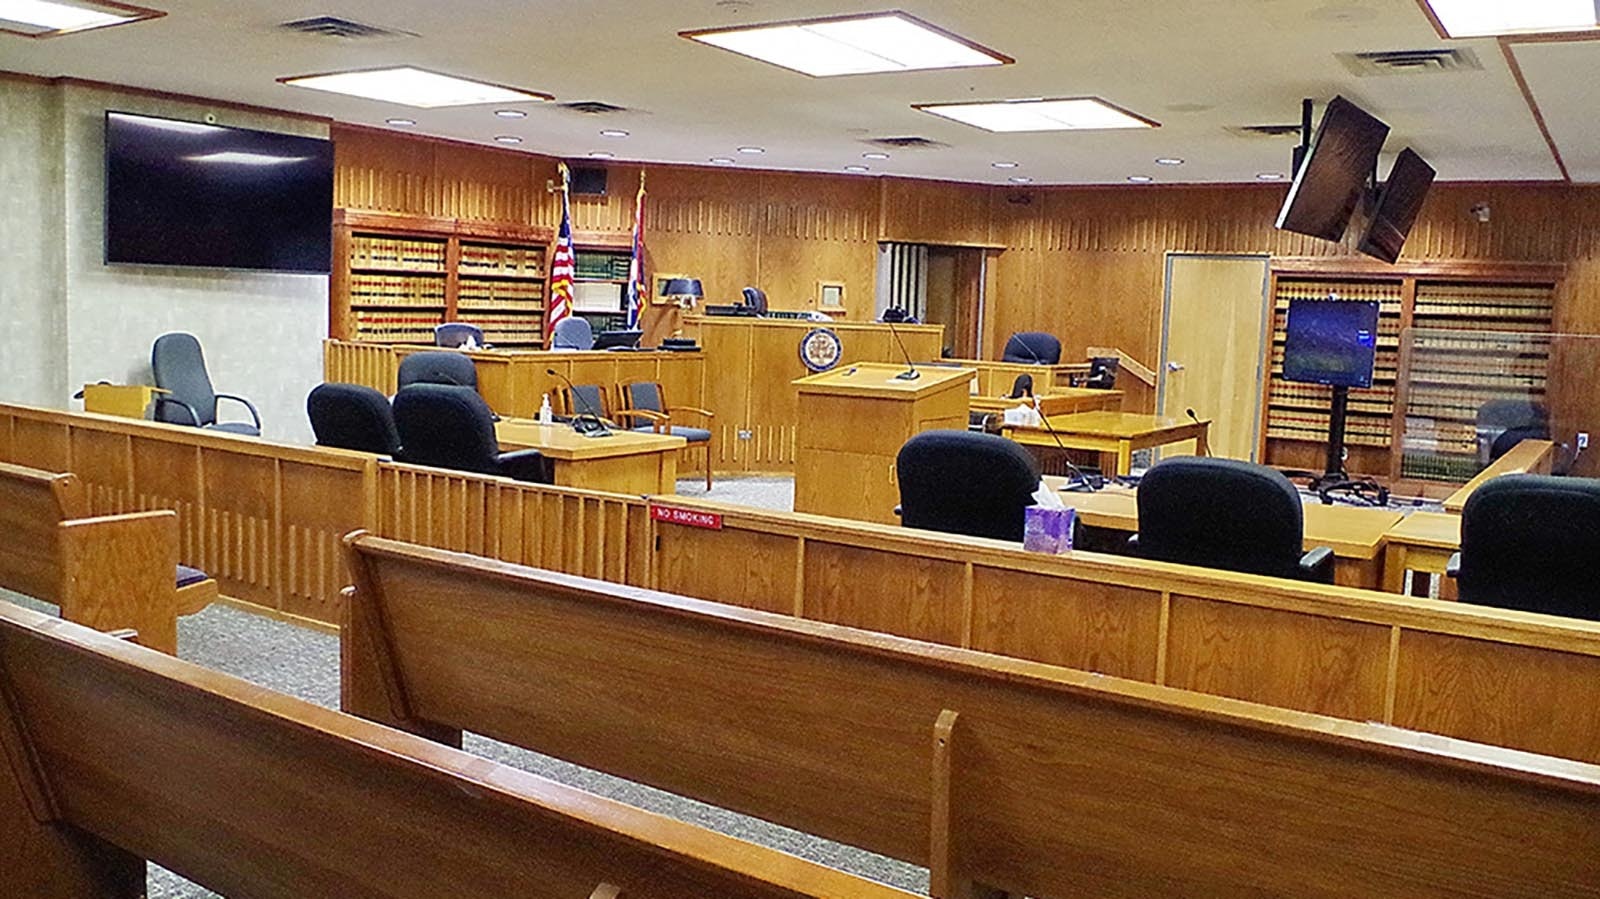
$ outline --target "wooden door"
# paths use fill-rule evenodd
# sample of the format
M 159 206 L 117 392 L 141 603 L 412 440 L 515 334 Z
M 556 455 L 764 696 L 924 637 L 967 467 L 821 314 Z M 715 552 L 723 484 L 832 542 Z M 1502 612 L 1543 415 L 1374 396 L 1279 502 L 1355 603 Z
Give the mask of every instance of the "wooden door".
M 1270 320 L 1267 291 L 1269 259 L 1264 256 L 1212 256 L 1169 254 L 1157 412 L 1168 417 L 1184 419 L 1191 408 L 1200 419 L 1212 419 L 1208 443 L 1213 456 L 1254 461 L 1257 452 L 1263 363 Z

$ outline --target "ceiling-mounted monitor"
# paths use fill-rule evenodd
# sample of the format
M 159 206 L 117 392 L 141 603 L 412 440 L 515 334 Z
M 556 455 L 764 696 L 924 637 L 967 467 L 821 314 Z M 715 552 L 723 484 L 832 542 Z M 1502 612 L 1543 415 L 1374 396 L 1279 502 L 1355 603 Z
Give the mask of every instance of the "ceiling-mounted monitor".
M 1376 208 L 1359 245 L 1360 252 L 1391 263 L 1397 260 L 1406 239 L 1417 218 L 1424 200 L 1436 176 L 1435 169 L 1411 149 L 1406 147 L 1398 156 L 1378 196 Z
M 325 274 L 330 270 L 332 237 L 333 147 L 329 140 L 108 111 L 105 120 L 105 262 L 112 264 L 183 266 Z
M 1276 228 L 1336 242 L 1341 239 L 1375 169 L 1378 155 L 1389 132 L 1388 126 L 1342 97 L 1335 97 L 1329 104 L 1303 162 L 1297 170 L 1290 190 L 1276 222 Z

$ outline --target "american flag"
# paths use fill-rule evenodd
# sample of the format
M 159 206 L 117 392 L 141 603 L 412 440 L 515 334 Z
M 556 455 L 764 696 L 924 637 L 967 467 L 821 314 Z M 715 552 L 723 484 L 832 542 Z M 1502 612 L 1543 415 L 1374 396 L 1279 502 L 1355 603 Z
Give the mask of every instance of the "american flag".
M 641 169 L 639 190 L 637 195 L 633 231 L 632 259 L 630 264 L 629 281 L 627 288 L 627 329 L 637 329 L 643 306 L 649 301 L 649 284 L 645 275 L 644 247 L 645 195 L 644 173 Z
M 547 315 L 547 331 L 552 335 L 557 324 L 572 314 L 575 270 L 571 223 L 568 202 L 568 172 L 564 163 L 561 167 L 562 189 L 562 217 L 551 266 L 550 283 L 550 299 Z

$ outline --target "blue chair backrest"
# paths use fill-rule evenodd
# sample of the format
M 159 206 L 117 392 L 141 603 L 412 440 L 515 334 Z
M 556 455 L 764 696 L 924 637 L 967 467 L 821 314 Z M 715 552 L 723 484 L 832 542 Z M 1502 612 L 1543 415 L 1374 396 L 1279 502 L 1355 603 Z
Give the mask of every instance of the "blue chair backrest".
M 478 325 L 462 322 L 448 322 L 434 327 L 435 346 L 454 349 L 465 345 L 469 339 L 477 346 L 481 347 L 485 345 L 484 333 Z
M 628 385 L 630 408 L 640 410 L 659 412 L 666 412 L 661 397 L 659 385 L 653 382 L 639 382 Z
M 607 415 L 607 410 L 603 391 L 598 385 L 585 385 L 575 384 L 569 389 L 570 403 L 569 414 L 576 415 L 593 415 L 603 417 Z
M 587 320 L 576 316 L 568 316 L 556 324 L 552 337 L 552 349 L 591 350 L 594 346 L 594 338 L 591 325 Z
M 154 341 L 151 360 L 155 386 L 169 391 L 170 397 L 193 408 L 199 416 L 199 423 L 192 421 L 186 411 L 169 403 L 158 403 L 155 415 L 157 421 L 190 425 L 210 426 L 216 422 L 216 396 L 206 368 L 201 347 L 195 335 L 181 332 L 163 334 Z

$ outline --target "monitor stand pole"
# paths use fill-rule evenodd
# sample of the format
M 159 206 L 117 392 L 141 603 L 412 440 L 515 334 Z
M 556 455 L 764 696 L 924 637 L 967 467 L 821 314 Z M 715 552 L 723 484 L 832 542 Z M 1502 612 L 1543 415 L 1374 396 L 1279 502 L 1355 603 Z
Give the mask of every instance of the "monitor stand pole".
M 1324 483 L 1340 482 L 1348 479 L 1344 467 L 1345 438 L 1349 388 L 1345 386 L 1334 386 L 1332 390 L 1332 400 L 1325 470 L 1320 481 Z

